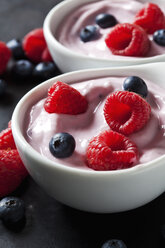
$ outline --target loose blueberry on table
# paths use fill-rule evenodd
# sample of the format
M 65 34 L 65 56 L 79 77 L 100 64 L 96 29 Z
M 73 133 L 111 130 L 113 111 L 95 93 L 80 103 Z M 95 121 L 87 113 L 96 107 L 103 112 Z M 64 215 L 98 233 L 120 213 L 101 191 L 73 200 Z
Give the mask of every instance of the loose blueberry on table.
M 127 247 L 123 241 L 121 240 L 115 239 L 111 239 L 113 240 L 109 240 L 104 243 L 101 248 L 127 248 Z
M 19 61 L 15 61 L 14 64 L 13 64 L 11 69 L 12 75 L 14 78 L 15 79 L 19 80 L 23 79 L 27 79 L 26 80 L 31 78 L 33 71 L 34 65 L 28 60 L 17 60 Z
M 26 56 L 25 55 L 24 51 L 22 47 L 22 42 L 18 39 L 13 39 L 11 40 L 6 44 L 8 48 L 12 51 L 12 57 L 16 60 L 25 59 Z
M 17 197 L 11 196 L 10 196 L 3 198 L 0 202 L 0 218 L 3 222 L 6 225 L 4 226 L 10 227 L 15 226 L 22 222 L 24 220 L 25 216 L 25 205 L 23 200 Z
M 34 80 L 35 79 L 38 81 L 44 81 L 50 78 L 55 76 L 58 70 L 56 66 L 53 62 L 42 62 L 38 63 L 34 68 L 33 73 Z

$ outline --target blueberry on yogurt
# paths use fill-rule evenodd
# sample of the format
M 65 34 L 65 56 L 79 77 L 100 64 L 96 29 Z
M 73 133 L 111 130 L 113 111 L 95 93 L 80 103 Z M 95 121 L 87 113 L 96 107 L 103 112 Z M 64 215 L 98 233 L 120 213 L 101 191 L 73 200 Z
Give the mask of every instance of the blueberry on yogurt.
M 155 31 L 154 36 L 153 34 L 153 39 L 157 44 L 161 46 L 165 46 L 165 29 L 163 29 Z
M 88 42 L 95 39 L 97 37 L 98 31 L 96 26 L 92 25 L 89 25 L 85 27 L 86 28 L 81 29 L 80 34 L 80 39 L 84 42 Z
M 75 140 L 73 136 L 68 133 L 56 133 L 51 139 L 49 145 L 49 149 L 53 156 L 55 156 L 57 158 L 66 158 L 71 156 L 75 149 Z
M 102 13 L 98 15 L 97 15 L 95 20 L 98 25 L 102 28 L 104 29 L 105 28 L 112 27 L 116 25 L 117 24 L 117 20 L 116 19 L 113 15 L 106 13 Z
M 134 92 L 140 95 L 145 98 L 146 97 L 148 93 L 148 89 L 146 84 L 143 79 L 139 78 L 141 77 L 134 76 L 130 76 L 125 79 L 123 84 L 123 88 L 125 91 L 129 91 Z

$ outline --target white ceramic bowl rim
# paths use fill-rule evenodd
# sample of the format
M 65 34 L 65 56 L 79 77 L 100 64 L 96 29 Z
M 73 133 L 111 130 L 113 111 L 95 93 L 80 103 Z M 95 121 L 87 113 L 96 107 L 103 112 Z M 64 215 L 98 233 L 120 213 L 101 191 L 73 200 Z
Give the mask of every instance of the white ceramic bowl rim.
M 38 164 L 44 166 L 56 167 L 56 169 L 63 170 L 67 172 L 74 173 L 78 173 L 85 174 L 85 176 L 94 176 L 96 177 L 102 175 L 109 177 L 107 176 L 115 176 L 127 174 L 141 173 L 145 170 L 149 170 L 158 165 L 161 164 L 165 163 L 165 155 L 163 155 L 152 161 L 142 164 L 137 165 L 127 169 L 116 170 L 112 171 L 99 171 L 77 168 L 64 165 L 61 164 L 63 163 L 54 162 L 43 156 L 34 149 L 33 148 L 26 140 L 21 130 L 19 122 L 19 114 L 24 104 L 34 92 L 36 92 L 40 89 L 44 88 L 44 92 L 56 79 L 56 81 L 63 80 L 64 77 L 69 77 L 79 75 L 79 73 L 84 73 L 84 74 L 89 72 L 94 74 L 95 75 L 96 71 L 98 73 L 102 71 L 107 72 L 113 72 L 117 74 L 118 70 L 123 70 L 122 66 L 117 68 L 109 68 L 91 69 L 72 72 L 61 75 L 48 80 L 42 83 L 31 90 L 20 100 L 15 109 L 13 113 L 12 120 L 12 129 L 14 137 L 21 145 L 28 154 L 39 162 Z M 165 63 L 154 63 L 152 64 L 140 65 L 128 67 L 124 67 L 124 71 L 125 71 L 137 69 L 143 69 L 151 67 L 151 66 L 159 68 L 161 64 L 161 66 L 165 66 Z
M 50 11 L 46 17 L 43 25 L 44 33 L 50 40 L 51 43 L 55 45 L 58 49 L 64 51 L 62 52 L 68 55 L 68 56 L 72 56 L 77 57 L 81 59 L 85 59 L 89 56 L 79 53 L 75 52 L 72 50 L 70 50 L 66 47 L 61 44 L 55 37 L 54 33 L 57 29 L 58 25 L 58 22 L 53 24 L 54 25 L 54 29 L 53 31 L 51 27 L 52 23 L 52 20 L 55 14 L 58 20 L 58 14 L 59 10 L 60 10 L 71 3 L 77 3 L 77 0 L 64 0 L 64 1 L 58 4 L 52 9 Z M 142 58 L 138 57 L 138 64 L 139 63 L 148 63 L 153 62 L 153 59 L 161 58 L 161 59 L 165 57 L 165 54 L 161 54 L 163 55 L 157 55 L 155 56 Z M 136 63 L 137 59 L 137 58 L 131 58 L 131 60 L 126 58 L 125 56 L 122 60 L 117 58 L 116 57 L 115 61 L 122 62 L 129 62 Z M 96 61 L 96 60 L 101 61 L 108 62 L 106 61 L 113 62 L 113 59 L 103 58 L 94 57 L 90 57 L 90 60 Z M 98 0 L 85 0 L 85 2 L 100 1 Z M 83 4 L 81 3 L 83 2 L 79 1 L 79 6 Z M 70 8 L 68 8 L 68 15 L 70 12 Z M 141 1 L 143 0 L 139 0 L 137 1 Z M 153 0 L 149 1 L 152 2 L 152 1 Z

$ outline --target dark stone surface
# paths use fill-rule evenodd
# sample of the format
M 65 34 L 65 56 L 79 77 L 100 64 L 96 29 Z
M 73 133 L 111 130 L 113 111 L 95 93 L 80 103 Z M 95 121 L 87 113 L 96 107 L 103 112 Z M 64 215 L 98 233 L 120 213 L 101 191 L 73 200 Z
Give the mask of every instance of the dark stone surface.
M 26 208 L 26 224 L 23 230 L 19 232 L 10 231 L 4 227 L 0 221 L 0 248 L 81 248 L 100 248 L 105 241 L 109 239 L 122 239 L 126 244 L 128 248 L 165 248 L 165 243 L 161 231 L 165 233 L 165 196 L 164 194 L 152 202 L 141 208 L 123 213 L 113 214 L 95 214 L 87 213 L 72 209 L 58 202 L 50 197 L 29 177 L 14 194 L 25 200 Z M 21 38 L 29 31 L 35 28 L 42 26 L 45 16 L 52 7 L 59 1 L 51 0 L 0 0 L 0 40 L 7 41 L 14 38 Z M 14 83 L 11 77 L 8 81 L 8 95 L 0 99 L 0 130 L 6 128 L 7 124 L 10 119 L 15 106 L 21 97 L 30 89 L 34 86 L 34 82 L 25 82 L 15 83 Z

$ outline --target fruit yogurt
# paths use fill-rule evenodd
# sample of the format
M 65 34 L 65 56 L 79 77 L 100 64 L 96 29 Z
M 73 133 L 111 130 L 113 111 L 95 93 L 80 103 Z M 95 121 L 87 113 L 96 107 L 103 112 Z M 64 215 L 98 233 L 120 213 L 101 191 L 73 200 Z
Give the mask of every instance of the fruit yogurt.
M 101 28 L 96 25 L 95 19 L 98 14 L 103 13 L 108 13 L 112 15 L 117 19 L 117 23 L 133 23 L 135 16 L 139 10 L 143 8 L 144 4 L 138 1 L 132 0 L 101 0 L 103 1 L 98 1 L 90 3 L 85 4 L 75 9 L 67 16 L 65 18 L 61 24 L 60 24 L 55 36 L 60 43 L 69 49 L 74 51 L 74 52 L 93 57 L 109 59 L 109 58 L 113 58 L 113 60 L 118 59 L 123 59 L 123 56 L 113 55 L 110 49 L 106 46 L 105 42 L 105 38 L 112 28 Z M 88 42 L 83 42 L 80 38 L 80 33 L 81 29 L 88 25 L 93 25 L 97 26 L 99 35 L 98 35 L 97 39 L 92 40 Z M 164 54 L 165 52 L 165 47 L 161 46 L 157 44 L 153 41 L 153 35 L 148 35 L 151 42 L 151 46 L 149 51 L 146 55 L 146 57 L 149 57 Z M 165 14 L 165 7 L 159 6 Z M 133 59 L 136 57 L 127 56 L 127 59 Z
M 86 164 L 86 150 L 90 139 L 105 130 L 109 130 L 109 127 L 104 118 L 103 109 L 107 96 L 113 92 L 123 90 L 123 83 L 126 77 L 104 77 L 102 78 L 95 78 L 91 80 L 86 80 L 82 82 L 74 82 L 70 85 L 76 89 L 84 96 L 85 96 L 88 102 L 88 107 L 86 112 L 81 114 L 76 115 L 49 113 L 46 112 L 44 108 L 45 98 L 41 99 L 33 105 L 27 114 L 29 116 L 29 120 L 27 124 L 25 136 L 28 143 L 38 152 L 42 155 L 53 161 L 69 166 L 91 170 Z M 145 163 L 157 158 L 165 153 L 165 90 L 159 86 L 144 79 L 148 87 L 148 95 L 146 99 L 151 107 L 151 117 L 145 126 L 139 131 L 128 136 L 137 145 L 139 152 L 139 161 L 135 164 L 140 164 Z M 49 149 L 49 142 L 54 135 L 60 132 L 67 132 L 73 136 L 76 142 L 76 149 L 70 157 L 63 159 L 56 159 L 51 153 Z

